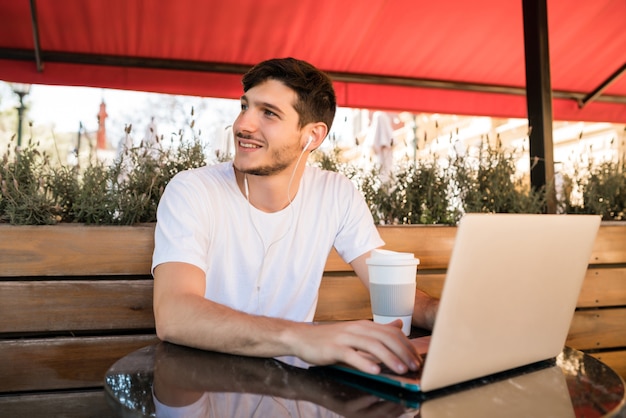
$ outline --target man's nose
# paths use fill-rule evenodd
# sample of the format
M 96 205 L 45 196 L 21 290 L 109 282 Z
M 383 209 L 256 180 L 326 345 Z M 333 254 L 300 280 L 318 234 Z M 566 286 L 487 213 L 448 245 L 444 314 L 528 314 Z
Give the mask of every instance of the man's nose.
M 233 125 L 235 133 L 240 132 L 253 132 L 257 130 L 258 124 L 258 120 L 250 110 L 240 113 L 235 121 Z

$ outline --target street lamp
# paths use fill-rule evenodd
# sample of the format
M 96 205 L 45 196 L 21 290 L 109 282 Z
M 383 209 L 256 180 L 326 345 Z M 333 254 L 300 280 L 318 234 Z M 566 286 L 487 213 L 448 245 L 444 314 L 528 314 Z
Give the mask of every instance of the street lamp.
M 22 130 L 23 114 L 25 107 L 23 101 L 25 95 L 29 94 L 31 86 L 30 84 L 20 83 L 10 83 L 13 92 L 19 96 L 19 107 L 17 108 L 18 112 L 18 121 L 17 142 L 17 146 L 19 150 L 21 148 L 22 134 Z

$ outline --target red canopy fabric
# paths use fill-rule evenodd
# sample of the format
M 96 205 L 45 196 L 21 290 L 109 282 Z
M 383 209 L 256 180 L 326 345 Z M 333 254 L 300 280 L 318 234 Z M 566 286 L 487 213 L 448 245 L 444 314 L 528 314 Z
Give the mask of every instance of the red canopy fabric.
M 241 95 L 240 73 L 250 66 L 267 58 L 291 56 L 306 60 L 334 76 L 340 106 L 378 109 L 526 118 L 524 45 L 521 1 L 483 0 L 466 1 L 362 0 L 233 0 L 225 1 L 163 0 L 156 2 L 148 0 L 33 0 L 43 70 L 37 71 L 30 0 L 12 0 L 0 4 L 0 80 L 41 84 L 77 85 L 216 97 L 237 98 Z M 626 75 L 617 78 L 595 99 L 580 109 L 576 100 L 590 93 L 626 64 L 626 0 L 547 0 L 554 119 L 562 120 L 582 120 L 626 123 Z

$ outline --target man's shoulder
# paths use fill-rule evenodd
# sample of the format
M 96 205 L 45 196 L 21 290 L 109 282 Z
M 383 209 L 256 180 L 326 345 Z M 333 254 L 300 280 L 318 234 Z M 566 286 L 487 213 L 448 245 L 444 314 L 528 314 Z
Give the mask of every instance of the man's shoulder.
M 343 174 L 338 172 L 326 170 L 313 166 L 307 166 L 307 170 L 305 172 L 305 177 L 314 184 L 318 186 L 325 185 L 326 187 L 355 188 L 354 183 Z
M 225 162 L 216 164 L 208 165 L 196 168 L 188 169 L 181 171 L 174 176 L 174 179 L 178 181 L 189 181 L 200 180 L 223 179 L 233 175 L 232 162 Z

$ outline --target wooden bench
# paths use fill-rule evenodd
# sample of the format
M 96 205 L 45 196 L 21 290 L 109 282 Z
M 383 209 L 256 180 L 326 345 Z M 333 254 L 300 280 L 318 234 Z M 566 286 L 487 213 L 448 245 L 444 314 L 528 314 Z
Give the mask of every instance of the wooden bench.
M 76 225 L 17 227 L 0 224 L 0 386 L 0 410 L 24 413 L 60 407 L 68 415 L 89 405 L 92 412 L 109 411 L 102 393 L 104 372 L 118 359 L 139 348 L 156 342 L 152 309 L 152 279 L 149 274 L 153 240 L 153 224 L 130 227 L 87 227 Z M 626 377 L 626 224 L 609 224 L 602 227 L 598 236 L 570 331 L 567 344 L 593 354 Z M 456 231 L 455 227 L 437 226 L 388 226 L 379 229 L 389 249 L 415 253 L 421 260 L 418 276 L 419 287 L 436 296 L 440 294 Z M 318 321 L 372 318 L 366 290 L 344 262 L 333 251 L 327 261 L 316 317 Z

